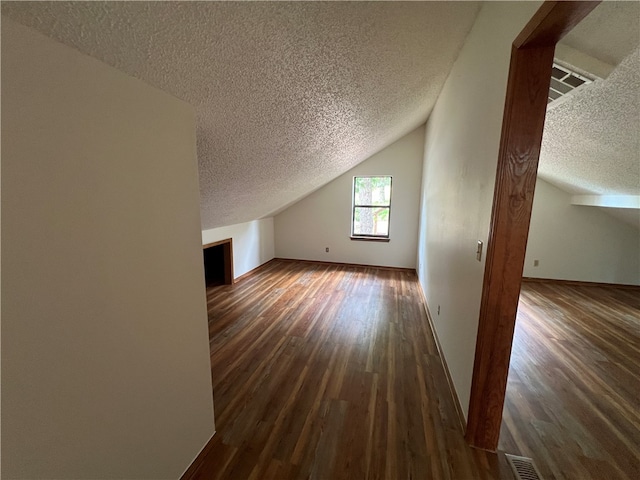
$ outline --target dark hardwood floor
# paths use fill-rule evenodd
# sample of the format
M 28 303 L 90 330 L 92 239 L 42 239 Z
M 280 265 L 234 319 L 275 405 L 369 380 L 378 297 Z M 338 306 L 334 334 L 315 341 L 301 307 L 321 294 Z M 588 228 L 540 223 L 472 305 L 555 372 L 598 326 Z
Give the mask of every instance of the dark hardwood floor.
M 577 286 L 554 283 L 524 282 L 521 294 L 510 368 L 499 449 L 534 458 L 545 480 L 578 479 L 640 479 L 640 291 L 613 287 Z
M 273 260 L 237 284 L 208 289 L 208 301 L 212 371 L 217 432 L 203 461 L 190 478 L 211 479 L 290 479 L 299 478 L 328 479 L 512 479 L 512 474 L 497 455 L 471 449 L 464 440 L 438 352 L 426 317 L 415 272 Z

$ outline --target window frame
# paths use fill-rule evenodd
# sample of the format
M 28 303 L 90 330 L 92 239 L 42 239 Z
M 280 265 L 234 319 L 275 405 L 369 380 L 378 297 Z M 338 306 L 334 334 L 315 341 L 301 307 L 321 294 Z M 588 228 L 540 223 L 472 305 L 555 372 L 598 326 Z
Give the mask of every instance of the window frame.
M 358 175 L 353 177 L 352 186 L 352 193 L 351 197 L 352 203 L 350 236 L 351 240 L 368 241 L 389 242 L 390 238 L 392 194 L 393 188 L 393 175 Z M 374 205 L 356 204 L 356 181 L 361 178 L 389 178 L 389 202 L 385 205 Z M 387 231 L 387 235 L 363 234 L 355 234 L 355 216 L 356 208 L 381 208 L 388 209 Z

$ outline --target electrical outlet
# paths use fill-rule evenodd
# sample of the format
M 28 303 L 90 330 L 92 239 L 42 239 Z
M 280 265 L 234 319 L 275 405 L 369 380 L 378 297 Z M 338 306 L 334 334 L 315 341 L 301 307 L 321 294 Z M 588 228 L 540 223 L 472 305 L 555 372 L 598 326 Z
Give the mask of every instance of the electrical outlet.
M 535 267 L 539 266 L 539 259 L 538 261 L 537 259 L 533 261 L 533 266 Z
M 326 247 L 325 250 L 326 253 L 329 253 L 330 250 L 329 247 Z

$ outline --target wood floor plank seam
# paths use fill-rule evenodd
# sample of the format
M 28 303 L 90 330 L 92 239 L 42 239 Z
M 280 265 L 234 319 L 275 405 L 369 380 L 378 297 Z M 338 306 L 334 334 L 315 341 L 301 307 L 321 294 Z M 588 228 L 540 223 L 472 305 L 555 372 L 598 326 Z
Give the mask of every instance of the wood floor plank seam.
M 422 301 L 415 272 L 398 270 L 274 260 L 233 285 L 208 288 L 208 301 L 211 360 L 217 432 L 207 458 L 192 478 L 221 479 L 391 479 L 512 479 L 505 463 L 495 454 L 474 451 L 465 443 L 440 357 Z
M 504 413 L 504 419 L 499 447 L 503 450 L 535 458 L 544 478 L 554 480 L 573 479 L 598 480 L 603 478 L 640 479 L 640 373 L 636 367 L 640 362 L 640 297 L 630 289 L 619 287 L 537 282 L 525 282 L 522 287 L 514 340 Z
M 512 479 L 502 456 L 469 449 L 461 435 L 459 418 L 415 273 L 372 268 L 273 260 L 233 286 L 220 286 L 208 291 L 209 325 L 217 432 L 192 478 L 213 479 L 258 478 L 262 479 L 337 478 Z M 523 286 L 509 385 L 517 394 L 505 402 L 501 449 L 534 457 L 546 480 L 617 478 L 640 478 L 638 393 L 640 389 L 637 366 L 640 362 L 640 300 L 633 290 L 599 286 L 561 285 L 527 282 Z

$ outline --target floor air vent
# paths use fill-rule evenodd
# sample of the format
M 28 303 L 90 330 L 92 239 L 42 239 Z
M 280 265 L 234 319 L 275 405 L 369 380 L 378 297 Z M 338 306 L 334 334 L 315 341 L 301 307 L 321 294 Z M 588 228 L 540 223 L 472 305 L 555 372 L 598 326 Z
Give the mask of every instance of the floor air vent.
M 537 469 L 532 459 L 530 458 L 506 454 L 507 459 L 515 475 L 516 480 L 542 480 L 542 477 Z

